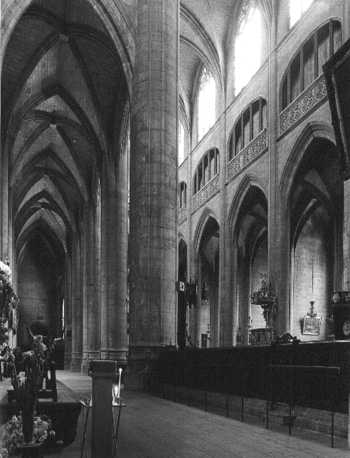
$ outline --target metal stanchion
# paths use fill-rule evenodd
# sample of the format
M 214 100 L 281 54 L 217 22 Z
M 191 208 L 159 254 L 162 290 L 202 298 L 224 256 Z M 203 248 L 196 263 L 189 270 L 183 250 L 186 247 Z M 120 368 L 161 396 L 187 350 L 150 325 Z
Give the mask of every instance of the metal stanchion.
M 122 401 L 121 396 L 121 384 L 122 368 L 119 368 L 118 372 L 119 374 L 118 385 L 113 385 L 113 399 L 112 403 L 113 409 L 114 412 L 116 407 L 118 412 L 116 419 L 114 414 L 113 419 L 114 426 L 113 431 L 113 454 L 112 458 L 117 458 L 117 446 L 119 430 L 122 408 L 127 405 Z
M 88 422 L 90 410 L 92 406 L 92 399 L 90 398 L 87 402 L 80 400 L 80 403 L 86 411 L 84 425 L 82 437 L 81 447 L 80 450 L 80 458 L 84 458 L 84 452 L 85 454 L 85 458 L 87 457 L 87 452 L 88 448 L 86 447 L 87 441 L 86 439 L 87 433 Z
M 121 400 L 121 382 L 122 370 L 120 367 L 116 375 L 118 379 L 117 383 L 112 384 L 112 395 L 111 397 L 112 401 L 111 405 L 112 421 L 112 431 L 111 443 L 112 455 L 109 453 L 110 458 L 116 458 L 117 454 L 117 448 L 121 414 L 122 408 L 127 405 Z M 88 458 L 90 446 L 88 444 L 89 440 L 88 439 L 89 419 L 91 418 L 90 411 L 93 407 L 93 403 L 92 398 L 85 401 L 81 400 L 80 403 L 82 405 L 85 412 L 85 418 L 83 418 L 83 427 L 80 451 L 80 458 Z

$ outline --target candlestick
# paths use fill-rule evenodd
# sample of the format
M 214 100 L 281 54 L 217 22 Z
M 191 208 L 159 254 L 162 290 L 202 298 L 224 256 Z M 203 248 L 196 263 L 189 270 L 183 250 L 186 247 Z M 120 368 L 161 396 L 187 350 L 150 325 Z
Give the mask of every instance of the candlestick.
M 119 368 L 119 374 L 118 389 L 118 397 L 120 400 L 121 386 L 121 382 L 122 368 Z

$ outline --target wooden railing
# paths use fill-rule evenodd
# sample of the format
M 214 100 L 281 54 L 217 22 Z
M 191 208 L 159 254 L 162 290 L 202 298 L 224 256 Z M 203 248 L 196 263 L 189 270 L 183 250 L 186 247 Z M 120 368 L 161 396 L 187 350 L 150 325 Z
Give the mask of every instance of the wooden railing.
M 269 428 L 269 416 L 270 408 L 277 402 L 282 402 L 288 404 L 290 414 L 284 417 L 284 424 L 288 424 L 289 434 L 292 435 L 292 428 L 296 419 L 295 411 L 295 407 L 299 405 L 314 407 L 331 412 L 331 446 L 334 447 L 334 416 L 336 411 L 339 406 L 339 386 L 341 378 L 341 370 L 339 366 L 298 365 L 290 364 L 271 364 L 268 369 L 268 388 L 266 408 L 266 427 Z
M 333 410 L 347 414 L 350 385 L 350 341 L 334 342 L 289 344 L 275 346 L 245 347 L 239 347 L 220 349 L 187 349 L 180 351 L 167 351 L 162 353 L 152 368 L 150 384 L 159 386 L 166 384 L 211 392 L 224 393 L 252 398 L 266 399 L 270 399 L 270 382 L 269 367 L 276 365 L 310 366 L 315 368 L 319 366 L 338 367 L 340 372 L 337 388 L 337 396 L 336 405 L 326 410 Z M 312 407 L 322 409 L 329 404 L 329 392 L 319 383 L 316 376 L 311 386 L 309 374 L 304 373 L 304 381 L 301 375 L 298 381 L 300 387 L 307 387 L 307 398 L 298 395 L 298 403 L 303 406 Z M 278 383 L 273 386 L 276 399 L 283 398 L 288 402 L 284 384 Z

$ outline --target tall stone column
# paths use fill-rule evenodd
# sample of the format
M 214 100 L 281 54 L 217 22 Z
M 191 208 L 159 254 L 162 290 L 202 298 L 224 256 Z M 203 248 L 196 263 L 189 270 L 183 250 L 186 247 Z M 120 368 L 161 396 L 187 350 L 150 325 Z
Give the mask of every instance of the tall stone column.
M 128 210 L 127 205 L 127 154 L 125 150 L 117 153 L 116 164 L 105 163 L 102 187 L 102 255 L 101 308 L 101 359 L 115 360 L 119 362 L 126 361 L 128 348 L 127 331 L 127 217 Z
M 344 255 L 343 263 L 344 267 L 343 280 L 343 289 L 349 291 L 350 291 L 350 177 L 344 183 L 344 217 L 343 240 L 343 251 Z
M 137 49 L 134 75 L 131 126 L 131 148 L 130 169 L 131 173 L 130 204 L 130 370 L 137 360 L 141 361 L 155 349 L 176 343 L 176 297 L 175 293 L 177 236 L 176 229 L 177 155 L 178 59 L 178 40 L 179 4 L 178 0 L 138 0 L 138 20 L 136 42 Z
M 66 259 L 65 277 L 64 312 L 64 332 L 65 346 L 64 365 L 65 369 L 70 368 L 71 361 L 72 347 L 72 257 L 70 251 Z
M 282 255 L 282 235 L 281 227 L 282 221 L 281 214 L 278 171 L 278 151 L 277 147 L 278 127 L 278 101 L 277 60 L 277 35 L 278 1 L 274 0 L 273 3 L 272 20 L 269 41 L 269 95 L 268 99 L 269 103 L 268 112 L 269 138 L 269 177 L 268 200 L 268 271 L 269 279 L 276 294 L 279 302 L 278 318 L 276 324 L 276 330 L 278 334 L 285 330 L 287 325 L 288 307 L 288 302 L 282 299 L 282 294 L 284 294 L 285 286 L 288 280 L 281 275 L 281 270 L 280 263 L 285 261 L 285 256 Z
M 95 224 L 94 211 L 92 202 L 86 209 L 86 225 L 85 223 L 86 233 L 84 250 L 85 252 L 85 262 L 84 264 L 86 284 L 86 291 L 84 297 L 83 320 L 83 355 L 82 368 L 83 372 L 87 372 L 90 360 L 99 358 L 98 343 L 97 341 L 99 333 L 98 331 L 99 317 L 97 295 L 96 266 Z
M 80 371 L 81 367 L 82 353 L 82 299 L 81 252 L 81 245 L 80 234 L 76 234 L 73 244 L 72 269 L 72 347 L 71 366 L 71 370 L 76 371 Z
M 0 172 L 1 174 L 1 185 L 0 189 L 1 193 L 0 206 L 1 212 L 0 216 L 1 230 L 1 237 L 0 252 L 1 260 L 9 256 L 9 248 L 8 244 L 9 240 L 9 227 L 8 223 L 9 219 L 8 197 L 9 189 L 8 164 L 8 156 L 4 150 L 2 149 L 0 158 L 1 160 L 0 164 L 1 168 Z

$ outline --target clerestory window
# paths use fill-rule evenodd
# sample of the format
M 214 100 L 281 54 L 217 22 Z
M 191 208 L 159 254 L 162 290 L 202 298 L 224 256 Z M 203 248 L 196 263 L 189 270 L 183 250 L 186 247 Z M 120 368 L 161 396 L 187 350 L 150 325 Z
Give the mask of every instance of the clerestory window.
M 218 174 L 220 169 L 219 154 L 219 150 L 216 148 L 212 148 L 204 154 L 201 160 L 196 169 L 193 180 L 193 194 L 195 194 L 202 188 Z
M 310 6 L 313 1 L 314 0 L 289 0 L 289 11 L 290 27 L 291 27 L 297 22 Z
M 341 45 L 342 41 L 341 25 L 339 21 L 333 20 L 323 25 L 310 36 L 303 44 L 295 55 L 288 67 L 283 78 L 281 88 L 280 99 L 281 111 L 285 108 L 320 75 L 323 73 L 323 66 L 327 61 Z
M 216 119 L 216 87 L 215 80 L 211 73 L 208 71 L 206 67 L 203 67 L 201 75 L 199 82 L 198 91 L 198 140 L 200 140 L 214 124 Z
M 235 156 L 255 138 L 262 130 L 266 128 L 267 121 L 266 102 L 264 98 L 259 98 L 250 104 L 240 115 L 235 124 L 230 136 L 229 151 L 229 161 Z
M 183 125 L 181 121 L 179 122 L 178 133 L 178 165 L 181 165 L 185 158 L 185 130 Z
M 235 94 L 238 94 L 241 90 L 248 82 L 261 65 L 262 59 L 263 33 L 263 22 L 261 13 L 255 1 L 250 0 L 243 3 L 240 20 L 239 19 L 238 32 L 235 41 Z
M 179 208 L 186 208 L 187 202 L 187 186 L 185 182 L 181 182 L 179 186 Z

